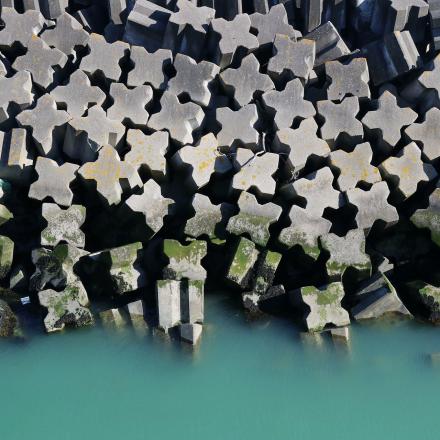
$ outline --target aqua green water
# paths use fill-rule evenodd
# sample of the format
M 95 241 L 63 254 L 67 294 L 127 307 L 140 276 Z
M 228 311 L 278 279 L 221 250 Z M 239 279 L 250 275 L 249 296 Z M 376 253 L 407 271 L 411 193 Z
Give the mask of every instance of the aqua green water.
M 143 439 L 324 439 L 439 439 L 439 413 L 440 368 L 433 367 L 426 359 L 426 354 L 440 350 L 440 329 L 413 323 L 400 323 L 390 326 L 354 326 L 350 351 L 338 349 L 329 341 L 321 348 L 303 344 L 291 323 L 280 320 L 255 324 L 246 323 L 242 314 L 232 307 L 227 297 L 207 296 L 207 325 L 200 348 L 193 354 L 185 347 L 166 343 L 158 338 L 138 339 L 131 333 L 109 334 L 99 329 L 71 331 L 61 335 L 36 336 L 24 344 L 0 343 L 0 438 L 9 440 L 40 439 Z

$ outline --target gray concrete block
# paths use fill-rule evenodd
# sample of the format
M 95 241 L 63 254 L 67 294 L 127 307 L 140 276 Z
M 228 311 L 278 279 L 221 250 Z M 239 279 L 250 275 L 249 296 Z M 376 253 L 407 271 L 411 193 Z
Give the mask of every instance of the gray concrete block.
M 249 104 L 236 111 L 234 111 L 227 107 L 221 107 L 216 110 L 216 118 L 221 127 L 221 129 L 217 135 L 218 144 L 221 150 L 227 152 L 235 149 L 239 146 L 255 151 L 259 151 L 259 134 L 255 127 L 258 120 L 258 114 L 256 104 Z
M 78 165 L 67 162 L 60 166 L 53 160 L 43 157 L 38 157 L 35 166 L 35 170 L 38 174 L 38 178 L 30 187 L 28 196 L 32 199 L 40 200 L 41 201 L 50 198 L 59 205 L 67 207 L 72 205 L 73 193 L 70 186 L 76 177 L 76 173 L 79 168 Z
M 55 100 L 59 106 L 63 108 L 74 118 L 78 118 L 84 115 L 84 114 L 89 107 L 96 105 L 101 106 L 106 97 L 105 93 L 97 86 L 91 86 L 90 80 L 87 75 L 81 70 L 77 70 L 69 77 L 69 82 L 65 85 L 59 85 L 49 93 Z
M 42 217 L 46 220 L 47 224 L 46 228 L 41 233 L 41 245 L 53 247 L 64 241 L 73 246 L 80 248 L 84 248 L 85 244 L 85 234 L 80 229 L 84 222 L 86 217 L 86 208 L 80 205 L 72 205 L 66 209 L 62 209 L 56 203 L 43 203 L 42 208 Z
M 142 186 L 142 182 L 137 172 L 131 164 L 121 160 L 116 150 L 112 147 L 108 145 L 104 145 L 99 151 L 97 160 L 93 162 L 88 162 L 81 166 L 77 173 L 90 185 L 96 185 L 96 190 L 103 201 L 109 205 L 116 205 L 120 203 L 123 192 Z
M 131 87 L 135 87 L 145 84 L 151 85 L 154 89 L 159 90 L 165 89 L 168 79 L 166 72 L 169 67 L 172 63 L 173 58 L 170 50 L 163 49 L 159 49 L 152 54 L 142 47 L 136 46 L 131 47 L 130 59 L 134 66 L 133 70 L 128 72 L 127 85 Z
M 96 105 L 88 110 L 87 116 L 73 118 L 69 121 L 66 132 L 63 148 L 64 153 L 69 157 L 84 163 L 95 159 L 100 148 L 104 145 L 110 145 L 117 149 L 121 146 L 125 132 L 125 128 L 123 124 L 118 121 L 112 120 L 108 118 L 104 110 L 100 106 Z
M 146 126 L 149 115 L 147 109 L 153 98 L 153 91 L 151 87 L 146 85 L 139 86 L 132 89 L 127 88 L 123 83 L 112 83 L 110 86 L 110 95 L 113 100 L 113 104 L 107 111 L 107 116 L 109 119 L 136 126 Z
M 9 77 L 0 77 L 0 123 L 3 123 L 14 117 L 33 103 L 34 94 L 32 92 L 32 81 L 30 73 L 26 71 L 20 71 Z
M 165 155 L 168 151 L 169 143 L 169 136 L 168 132 L 162 131 L 157 131 L 150 135 L 145 135 L 141 130 L 135 129 L 128 129 L 126 142 L 130 149 L 125 156 L 125 161 L 133 166 L 138 172 L 143 173 L 147 172 L 154 179 L 159 182 L 164 181 L 167 175 L 167 163 Z
M 40 154 L 52 158 L 56 158 L 60 156 L 59 145 L 64 139 L 66 123 L 72 118 L 66 111 L 57 109 L 56 102 L 50 94 L 46 94 L 37 100 L 36 106 L 32 109 L 21 112 L 16 118 L 20 125 L 23 127 L 29 128 L 32 134 L 32 138 Z
M 244 289 L 248 287 L 251 279 L 251 273 L 260 253 L 257 248 L 254 242 L 242 237 L 240 237 L 238 241 L 231 260 L 229 264 L 226 276 L 227 279 L 240 287 Z
M 257 59 L 253 54 L 250 54 L 242 60 L 240 67 L 236 69 L 230 68 L 224 70 L 220 75 L 220 79 L 223 87 L 228 95 L 233 97 L 235 104 L 239 107 L 246 105 L 265 92 L 275 88 L 274 84 L 268 75 L 260 73 L 260 65 Z
M 92 33 L 88 42 L 90 53 L 81 60 L 80 69 L 90 75 L 103 75 L 107 81 L 118 81 L 121 76 L 121 68 L 119 63 L 124 57 L 128 56 L 130 46 L 126 43 L 119 41 L 112 43 L 108 43 L 102 35 Z
M 360 188 L 349 189 L 346 193 L 348 202 L 357 208 L 356 221 L 358 228 L 369 230 L 377 220 L 381 220 L 387 224 L 393 224 L 399 220 L 399 216 L 396 208 L 390 205 L 387 200 L 389 196 L 390 192 L 386 182 L 382 182 L 374 183 L 370 189 L 366 191 Z
M 306 39 L 306 38 L 296 41 L 284 35 L 276 35 L 274 40 L 273 51 L 273 56 L 270 58 L 267 69 L 269 75 L 276 81 L 283 79 L 291 80 L 297 77 L 307 81 L 312 71 L 315 61 L 316 54 L 315 49 L 316 44 L 314 40 Z
M 167 333 L 169 329 L 174 327 L 180 323 L 180 310 L 181 282 L 176 280 L 157 280 L 156 285 L 157 304 L 158 312 L 158 326 Z
M 283 91 L 278 91 L 274 90 L 263 93 L 262 100 L 270 118 L 274 120 L 274 126 L 277 130 L 284 128 L 290 128 L 296 121 L 314 116 L 316 111 L 312 103 L 304 99 L 304 87 L 299 79 L 294 79 L 287 83 Z
M 193 131 L 197 129 L 202 125 L 204 118 L 204 112 L 200 106 L 191 102 L 181 104 L 175 94 L 165 91 L 160 101 L 161 106 L 161 110 L 151 116 L 148 122 L 148 126 L 154 130 L 167 130 L 170 134 L 170 138 L 180 145 L 193 143 Z
M 202 334 L 203 326 L 200 324 L 191 324 L 185 323 L 187 324 L 182 324 L 179 326 L 180 332 L 180 336 L 182 340 L 189 343 L 193 345 L 197 345 L 199 342 Z
M 174 67 L 176 71 L 176 76 L 172 78 L 168 83 L 167 91 L 177 96 L 186 95 L 194 102 L 205 107 L 209 105 L 211 98 L 210 86 L 219 72 L 219 67 L 212 63 L 205 61 L 198 63 L 193 59 L 185 55 L 177 54 L 174 60 Z
M 32 77 L 33 83 L 45 90 L 56 85 L 59 80 L 60 69 L 64 68 L 68 60 L 67 55 L 56 48 L 51 48 L 40 38 L 34 35 L 27 43 L 27 52 L 23 55 L 16 58 L 12 66 L 16 71 L 25 70 L 31 73 Z
M 239 213 L 229 219 L 227 226 L 227 231 L 234 235 L 239 235 L 248 234 L 253 242 L 261 246 L 266 246 L 270 238 L 269 226 L 277 222 L 281 214 L 282 210 L 280 206 L 273 203 L 259 204 L 255 196 L 246 192 L 242 192 L 238 200 Z

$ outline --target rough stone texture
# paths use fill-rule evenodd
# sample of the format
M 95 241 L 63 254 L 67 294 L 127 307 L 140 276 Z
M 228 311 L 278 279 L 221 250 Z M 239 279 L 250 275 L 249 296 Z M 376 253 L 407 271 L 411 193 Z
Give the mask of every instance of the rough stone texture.
M 378 168 L 372 165 L 371 164 L 373 153 L 370 143 L 366 142 L 356 146 L 352 153 L 348 153 L 342 150 L 333 151 L 330 155 L 330 164 L 338 169 L 340 173 L 337 180 L 340 191 L 346 192 L 344 191 L 355 188 L 359 182 L 373 184 L 382 180 Z
M 92 33 L 89 40 L 88 45 L 90 49 L 90 53 L 81 60 L 80 69 L 91 75 L 102 74 L 108 81 L 118 81 L 121 76 L 121 68 L 119 64 L 120 60 L 128 54 L 129 50 L 129 45 L 120 41 L 113 43 L 107 43 L 102 35 Z
M 134 46 L 131 49 L 130 58 L 135 67 L 128 73 L 127 84 L 128 86 L 133 87 L 139 86 L 147 83 L 157 90 L 163 90 L 167 84 L 168 78 L 165 72 L 172 63 L 172 54 L 170 50 L 163 49 L 159 49 L 153 53 L 149 53 L 144 47 Z
M 189 172 L 185 180 L 186 186 L 190 189 L 196 191 L 208 184 L 213 174 L 223 174 L 232 169 L 232 165 L 228 157 L 219 153 L 219 146 L 216 138 L 211 132 L 201 138 L 196 146 L 187 145 L 178 150 L 171 158 L 171 162 L 176 169 L 181 169 L 186 168 Z
M 436 325 L 440 323 L 440 288 L 425 282 L 416 281 L 411 283 L 410 284 L 410 289 L 416 293 L 420 299 L 422 304 L 426 308 L 428 316 L 428 320 Z
M 299 41 L 295 41 L 285 35 L 276 35 L 273 48 L 273 56 L 270 58 L 267 69 L 268 73 L 274 80 L 285 79 L 290 80 L 297 77 L 306 80 L 309 78 L 314 65 L 316 53 L 315 52 L 315 41 L 307 39 L 302 39 Z
M 310 312 L 306 315 L 305 320 L 307 328 L 310 332 L 315 332 L 323 330 L 326 326 L 331 324 L 337 327 L 342 327 L 350 324 L 350 320 L 348 312 L 341 307 L 341 301 L 344 296 L 344 289 L 341 282 L 337 282 L 318 288 L 311 286 L 304 287 L 300 289 L 302 299 L 305 304 L 310 308 Z
M 282 187 L 280 191 L 283 196 L 287 199 L 292 199 L 300 197 L 306 200 L 306 207 L 309 214 L 316 216 L 321 216 L 326 208 L 338 209 L 342 204 L 342 200 L 341 193 L 333 187 L 334 177 L 329 167 L 325 167 L 303 178 L 297 180 Z
M 287 84 L 283 91 L 269 91 L 263 94 L 262 99 L 270 118 L 274 120 L 274 125 L 276 129 L 289 128 L 298 119 L 303 119 L 311 117 L 315 115 L 316 111 L 312 103 L 304 99 L 304 88 L 299 79 L 295 79 L 287 83 Z
M 279 157 L 277 154 L 268 152 L 258 156 L 248 149 L 238 148 L 234 160 L 234 166 L 237 171 L 232 180 L 232 188 L 241 191 L 247 191 L 252 190 L 257 193 L 259 197 L 266 199 L 270 199 L 274 196 L 276 187 L 276 182 L 273 176 L 278 169 Z
M 14 251 L 14 242 L 8 237 L 4 236 L 0 236 L 0 280 L 5 279 L 11 269 L 13 261 Z
M 95 105 L 88 110 L 87 116 L 74 118 L 69 121 L 66 132 L 63 148 L 64 153 L 70 157 L 84 163 L 95 159 L 98 152 L 103 145 L 110 145 L 113 147 L 118 148 L 122 142 L 125 132 L 125 128 L 121 122 L 109 119 L 106 115 L 105 111 L 99 106 Z
M 357 188 L 351 189 L 346 192 L 348 202 L 357 208 L 356 221 L 358 228 L 365 229 L 370 229 L 377 220 L 381 220 L 387 224 L 397 222 L 399 218 L 396 208 L 390 205 L 387 200 L 389 196 L 390 192 L 386 182 L 379 182 L 372 185 L 372 187 L 367 191 Z
M 350 310 L 355 320 L 374 319 L 395 315 L 411 317 L 410 313 L 398 297 L 395 289 L 384 274 L 383 277 L 385 284 L 381 287 L 365 294 L 362 300 Z
M 136 290 L 145 286 L 146 281 L 144 272 L 139 261 L 142 255 L 142 243 L 137 242 L 102 251 L 89 255 L 92 261 L 104 267 L 115 291 L 119 295 L 123 295 Z
M 65 210 L 52 203 L 43 203 L 42 208 L 42 216 L 47 222 L 47 227 L 41 233 L 41 246 L 55 246 L 61 242 L 66 242 L 79 248 L 84 248 L 85 244 L 85 235 L 80 229 L 85 220 L 86 214 L 86 208 L 80 205 L 73 205 Z
M 154 130 L 166 130 L 169 132 L 171 139 L 181 145 L 186 144 L 191 144 L 193 141 L 193 131 L 200 127 L 204 119 L 204 112 L 200 106 L 191 102 L 181 104 L 176 95 L 166 91 L 162 96 L 160 101 L 161 109 L 158 113 L 152 114 L 148 122 L 148 126 Z
M 27 140 L 26 130 L 21 128 L 15 128 L 6 133 L 0 131 L 0 179 L 5 179 L 18 186 L 24 185 L 28 185 L 33 169 L 33 161 L 34 153 L 29 147 Z
M 67 55 L 72 55 L 75 60 L 76 54 L 75 50 L 78 46 L 82 47 L 86 46 L 90 38 L 89 34 L 85 31 L 77 20 L 66 12 L 63 12 L 57 19 L 56 26 L 50 29 L 46 29 L 43 33 L 41 37 L 49 46 L 54 47 L 58 49 Z
M 278 221 L 282 211 L 280 206 L 273 203 L 259 204 L 254 195 L 246 192 L 242 192 L 238 200 L 239 213 L 229 219 L 227 226 L 227 230 L 234 235 L 248 234 L 253 242 L 264 247 L 269 240 L 270 236 L 269 229 L 270 225 Z
M 176 54 L 174 61 L 174 67 L 177 73 L 168 83 L 168 91 L 177 96 L 184 94 L 188 95 L 191 100 L 197 104 L 205 107 L 209 105 L 211 98 L 211 93 L 209 87 L 212 82 L 219 72 L 219 67 L 212 63 L 205 61 L 198 63 L 190 57 L 180 54 Z
M 219 147 L 227 152 L 234 149 L 238 146 L 248 148 L 253 151 L 258 151 L 259 134 L 255 127 L 258 117 L 257 108 L 255 104 L 248 104 L 236 111 L 234 111 L 227 107 L 221 107 L 216 110 L 216 116 L 217 122 L 221 125 L 221 129 L 217 135 Z
M 51 48 L 41 39 L 34 35 L 27 43 L 27 51 L 24 55 L 17 57 L 12 66 L 16 71 L 25 70 L 31 73 L 33 82 L 40 87 L 45 90 L 54 85 L 58 80 L 56 76 L 57 72 L 66 65 L 68 58 L 63 52 L 55 48 Z
M 370 98 L 369 79 L 369 72 L 367 62 L 365 58 L 355 58 L 347 63 L 342 63 L 339 61 L 330 61 L 325 63 L 325 70 L 327 78 L 330 82 L 330 84 L 327 89 L 327 100 L 340 101 L 347 96 L 355 96 L 359 98 Z
M 51 332 L 63 330 L 65 326 L 78 327 L 93 325 L 94 321 L 93 315 L 87 307 L 88 303 L 88 298 L 83 296 L 84 291 L 80 293 L 74 289 L 67 288 L 60 292 L 50 289 L 45 290 L 38 292 L 39 303 L 49 311 L 44 319 L 44 324 L 47 332 Z
M 124 123 L 129 123 L 138 126 L 145 126 L 149 117 L 149 114 L 146 109 L 153 97 L 152 87 L 144 85 L 129 89 L 123 83 L 112 83 L 110 87 L 110 95 L 113 100 L 113 104 L 107 111 L 107 117 L 112 120 Z
M 139 213 L 143 215 L 145 224 L 152 232 L 154 234 L 158 232 L 163 226 L 163 220 L 165 216 L 169 214 L 170 206 L 174 203 L 173 199 L 163 197 L 162 195 L 160 186 L 153 180 L 150 180 L 143 185 L 143 193 L 132 195 L 125 201 L 125 203 L 133 213 Z
M 193 241 L 186 245 L 182 245 L 178 241 L 170 239 L 165 239 L 163 243 L 163 249 L 164 255 L 168 258 L 169 262 L 163 272 L 165 278 L 179 280 L 185 279 L 196 280 L 206 280 L 206 271 L 201 264 L 201 260 L 207 255 L 207 244 L 205 241 L 197 240 Z
M 14 313 L 6 301 L 0 299 L 0 337 L 11 338 L 9 337 L 20 336 L 21 332 L 20 333 L 19 323 Z
M 58 157 L 60 153 L 59 149 L 59 145 L 64 138 L 65 130 L 65 125 L 71 118 L 69 114 L 63 110 L 58 110 L 54 99 L 50 94 L 45 94 L 37 101 L 36 106 L 32 109 L 21 112 L 16 119 L 23 127 L 27 127 L 31 129 L 33 139 L 41 155 L 47 156 L 53 158 Z
M 259 42 L 256 36 L 250 34 L 251 20 L 247 14 L 237 14 L 232 21 L 227 21 L 222 18 L 218 18 L 211 21 L 211 27 L 212 37 L 211 47 L 214 53 L 213 60 L 215 64 L 219 65 L 221 69 L 225 68 L 232 63 L 237 61 L 245 55 L 254 50 L 259 46 Z
M 54 98 L 58 105 L 62 106 L 74 119 L 83 116 L 90 106 L 96 105 L 101 106 L 106 97 L 105 93 L 97 86 L 92 86 L 88 77 L 82 70 L 77 70 L 70 76 L 68 84 L 58 86 L 49 93 Z
M 240 287 L 244 289 L 248 286 L 250 279 L 252 270 L 259 256 L 259 251 L 254 243 L 246 238 L 240 236 L 231 261 L 228 267 L 226 278 Z
M 53 160 L 43 157 L 38 157 L 35 166 L 35 170 L 38 174 L 38 178 L 35 182 L 31 184 L 28 194 L 30 198 L 38 200 L 43 200 L 50 197 L 53 201 L 59 205 L 69 207 L 72 203 L 73 197 L 73 193 L 70 187 L 71 183 L 75 180 L 77 171 L 80 166 L 66 162 L 60 166 Z
M 419 183 L 424 182 L 428 182 L 437 177 L 437 172 L 433 166 L 422 161 L 422 153 L 418 146 L 413 141 L 398 152 L 396 157 L 390 157 L 380 164 L 380 168 L 386 178 L 394 184 L 400 196 L 406 199 L 412 195 L 417 191 Z
M 198 193 L 193 196 L 192 203 L 194 214 L 191 218 L 187 220 L 184 232 L 191 237 L 198 238 L 206 235 L 209 239 L 214 239 L 217 237 L 216 230 L 217 226 L 224 221 L 228 205 L 227 203 L 213 204 L 207 196 Z
M 438 186 L 429 197 L 429 206 L 425 209 L 419 209 L 411 216 L 410 220 L 416 227 L 421 228 L 426 228 L 430 230 L 431 234 L 431 238 L 434 243 L 438 246 L 440 246 L 440 189 Z
M 317 103 L 318 115 L 324 119 L 324 123 L 320 129 L 321 137 L 328 142 L 331 148 L 343 142 L 350 145 L 359 143 L 362 140 L 364 132 L 362 124 L 356 117 L 359 112 L 359 102 L 357 97 L 347 97 L 340 103 L 336 103 L 329 101 L 320 101 Z
M 362 120 L 363 125 L 373 133 L 379 141 L 386 145 L 388 150 L 393 148 L 401 138 L 401 129 L 411 124 L 417 119 L 417 113 L 408 107 L 403 107 L 399 106 L 395 95 L 386 89 L 375 103 L 376 109 L 366 113 Z
M 168 150 L 169 144 L 169 136 L 168 132 L 162 131 L 157 131 L 150 135 L 145 135 L 141 130 L 135 129 L 129 129 L 127 133 L 126 143 L 130 147 L 130 151 L 125 156 L 125 162 L 130 163 L 139 173 L 147 172 L 158 182 L 165 180 L 167 173 L 167 164 L 165 156 Z
M 340 237 L 332 233 L 320 237 L 321 246 L 329 253 L 329 257 L 326 263 L 327 274 L 331 277 L 342 277 L 347 268 L 353 268 L 362 273 L 370 275 L 372 268 L 370 258 L 365 251 L 365 235 L 363 230 L 359 229 L 355 229 L 347 232 L 344 237 Z
M 254 100 L 257 97 L 266 92 L 275 88 L 274 84 L 268 75 L 260 73 L 260 65 L 257 59 L 253 54 L 250 54 L 242 60 L 240 67 L 236 69 L 230 68 L 224 70 L 220 75 L 221 82 L 227 94 L 233 97 L 235 103 L 238 107 L 242 107 Z
M 438 138 L 440 134 L 440 109 L 436 108 L 432 108 L 426 113 L 424 121 L 420 123 L 414 123 L 405 129 L 405 134 L 412 140 L 417 142 L 422 148 L 424 155 L 431 161 L 440 157 L 440 151 L 438 147 Z
M 325 158 L 329 155 L 330 151 L 328 144 L 317 136 L 318 126 L 314 118 L 307 118 L 302 121 L 297 129 L 286 128 L 276 131 L 272 147 L 274 151 L 286 155 L 286 168 L 291 172 L 299 172 L 304 168 L 310 159 L 317 158 Z
M 120 160 L 118 153 L 111 146 L 105 145 L 99 152 L 98 159 L 94 162 L 89 162 L 83 165 L 78 171 L 79 175 L 87 181 L 94 181 L 98 193 L 107 204 L 111 205 L 120 203 L 122 194 L 124 190 L 130 190 L 136 187 L 142 186 L 142 182 L 138 174 L 132 165 Z
M 289 217 L 291 224 L 280 232 L 279 239 L 280 243 L 281 243 L 289 248 L 299 245 L 305 253 L 313 258 L 317 258 L 321 252 L 318 243 L 319 237 L 328 233 L 332 225 L 330 221 L 321 217 L 321 215 L 313 214 L 306 209 L 293 205 L 289 212 Z
M 29 107 L 33 103 L 32 83 L 31 74 L 26 71 L 19 71 L 11 77 L 0 77 L 0 124 L 11 118 L 15 117 L 19 112 Z

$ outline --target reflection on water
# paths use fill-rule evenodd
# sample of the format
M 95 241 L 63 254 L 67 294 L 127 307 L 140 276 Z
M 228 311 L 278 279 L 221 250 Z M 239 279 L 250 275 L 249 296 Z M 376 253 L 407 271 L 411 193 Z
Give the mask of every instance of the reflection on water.
M 5 439 L 123 439 L 240 439 L 322 438 L 331 439 L 410 438 L 437 439 L 438 395 L 440 388 L 440 367 L 429 362 L 429 353 L 440 352 L 440 329 L 407 321 L 352 326 L 350 346 L 334 343 L 330 337 L 312 338 L 303 337 L 291 322 L 280 319 L 248 323 L 241 312 L 222 294 L 208 295 L 206 301 L 206 323 L 201 344 L 194 352 L 188 345 L 167 341 L 156 335 L 139 336 L 130 330 L 111 333 L 98 329 L 83 329 L 56 335 L 36 335 L 22 344 L 0 341 L 0 385 L 2 403 L 0 431 Z

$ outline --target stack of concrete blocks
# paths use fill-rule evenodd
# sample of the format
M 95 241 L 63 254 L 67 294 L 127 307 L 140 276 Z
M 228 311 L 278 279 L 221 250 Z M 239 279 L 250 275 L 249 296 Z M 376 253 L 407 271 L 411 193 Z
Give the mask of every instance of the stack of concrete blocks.
M 166 334 L 172 328 L 178 327 L 181 339 L 193 345 L 198 343 L 202 334 L 202 325 L 204 321 L 204 288 L 206 277 L 206 272 L 201 263 L 207 252 L 207 245 L 205 241 L 196 240 L 184 245 L 175 240 L 166 239 L 163 243 L 163 253 L 169 261 L 163 272 L 163 279 L 156 282 L 158 325 Z

